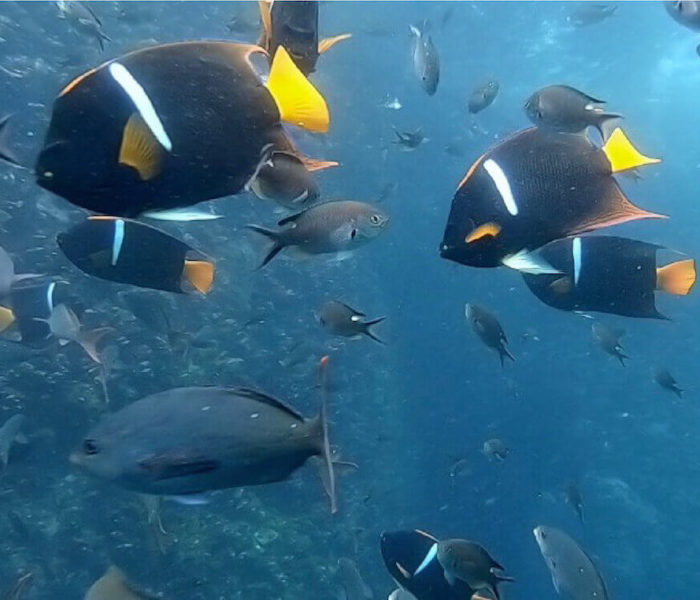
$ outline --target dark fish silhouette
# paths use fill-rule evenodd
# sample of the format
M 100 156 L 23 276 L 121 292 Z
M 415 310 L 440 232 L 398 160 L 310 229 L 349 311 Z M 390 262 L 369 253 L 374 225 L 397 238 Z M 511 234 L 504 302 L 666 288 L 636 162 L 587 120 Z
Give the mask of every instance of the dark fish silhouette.
M 465 315 L 473 330 L 484 344 L 498 352 L 500 361 L 503 367 L 506 356 L 512 361 L 516 361 L 506 346 L 508 342 L 504 331 L 496 317 L 484 308 L 476 304 L 468 303 L 465 307 Z
M 654 371 L 654 381 L 661 387 L 675 394 L 680 398 L 682 398 L 683 389 L 679 387 L 675 379 L 667 369 L 661 368 Z
M 624 360 L 630 358 L 625 353 L 620 341 L 621 337 L 623 337 L 625 333 L 624 329 L 610 328 L 599 322 L 595 322 L 592 326 L 593 337 L 598 346 L 606 353 L 618 359 L 622 366 L 626 366 Z

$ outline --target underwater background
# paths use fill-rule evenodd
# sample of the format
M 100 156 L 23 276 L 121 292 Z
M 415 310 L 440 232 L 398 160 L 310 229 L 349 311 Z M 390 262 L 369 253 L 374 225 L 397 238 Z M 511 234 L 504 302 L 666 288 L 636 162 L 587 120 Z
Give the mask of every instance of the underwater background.
M 700 465 L 697 353 L 699 342 L 697 293 L 683 299 L 659 298 L 659 307 L 672 321 L 636 320 L 604 315 L 602 322 L 626 329 L 625 348 L 631 358 L 626 368 L 593 346 L 588 319 L 541 305 L 527 290 L 519 273 L 505 269 L 470 269 L 439 259 L 438 248 L 453 193 L 470 164 L 498 139 L 529 125 L 522 106 L 533 90 L 563 82 L 600 97 L 625 116 L 624 130 L 637 146 L 664 162 L 643 172 L 641 181 L 619 180 L 638 205 L 672 216 L 669 220 L 633 223 L 612 230 L 700 257 L 698 179 L 700 160 L 697 99 L 700 71 L 693 33 L 673 22 L 660 2 L 622 2 L 613 17 L 589 27 L 575 28 L 566 20 L 572 5 L 562 2 L 322 2 L 319 28 L 324 36 L 348 31 L 354 36 L 322 57 L 312 79 L 331 107 L 332 125 L 328 135 L 291 134 L 305 153 L 341 162 L 318 176 L 323 198 L 375 201 L 392 216 L 386 234 L 345 261 L 280 259 L 257 272 L 263 243 L 243 228 L 248 223 L 272 224 L 279 218 L 273 205 L 248 195 L 214 201 L 222 220 L 161 227 L 216 258 L 218 279 L 207 298 L 142 292 L 82 275 L 58 252 L 54 236 L 85 213 L 36 186 L 30 173 L 4 166 L 0 174 L 0 240 L 21 272 L 49 273 L 65 279 L 84 307 L 83 323 L 115 328 L 106 350 L 108 405 L 96 371 L 76 344 L 38 354 L 8 343 L 1 346 L 0 422 L 22 412 L 30 444 L 16 447 L 0 482 L 0 591 L 28 570 L 35 576 L 25 598 L 80 598 L 110 563 L 118 565 L 137 583 L 168 598 L 336 598 L 341 588 L 337 559 L 350 557 L 378 599 L 395 588 L 378 552 L 382 530 L 421 528 L 437 536 L 476 539 L 493 552 L 516 580 L 502 594 L 509 599 L 555 598 L 556 594 L 531 532 L 541 522 L 567 530 L 595 558 L 613 597 L 658 599 L 696 596 Z M 101 415 L 154 392 L 177 386 L 254 384 L 290 402 L 306 415 L 316 414 L 315 368 L 321 354 L 331 354 L 331 441 L 341 457 L 360 468 L 338 474 L 339 514 L 330 515 L 314 465 L 309 464 L 284 483 L 219 492 L 203 507 L 161 502 L 162 531 L 139 496 L 85 476 L 67 461 L 68 454 Z M 94 5 L 110 38 L 103 50 L 65 25 L 52 2 L 3 2 L 0 6 L 2 113 L 14 113 L 11 142 L 22 160 L 33 161 L 49 121 L 52 100 L 68 80 L 107 59 L 146 45 L 186 39 L 230 39 L 255 43 L 258 33 L 256 4 L 231 2 L 105 2 Z M 385 341 L 332 339 L 319 325 L 314 311 L 328 298 L 340 298 L 370 315 L 388 317 L 376 330 Z M 424 94 L 411 72 L 409 26 L 428 19 L 441 62 L 440 86 L 434 97 Z M 503 368 L 471 332 L 464 316 L 465 302 L 483 303 L 500 318 L 516 360 Z M 157 330 L 135 316 L 126 297 L 135 293 L 163 305 L 172 327 Z M 488 77 L 501 86 L 494 104 L 474 117 L 465 108 L 470 91 Z M 654 384 L 651 373 L 660 366 L 672 369 L 688 393 L 679 401 Z M 564 501 L 562 489 L 572 479 L 580 485 L 585 501 L 585 525 Z M 395 131 L 422 130 L 428 140 L 409 153 L 394 144 Z M 503 462 L 489 461 L 480 450 L 488 438 L 504 439 L 511 452 Z M 230 31 L 225 25 L 237 14 L 253 22 L 248 31 Z M 403 106 L 397 110 L 384 106 L 393 97 Z

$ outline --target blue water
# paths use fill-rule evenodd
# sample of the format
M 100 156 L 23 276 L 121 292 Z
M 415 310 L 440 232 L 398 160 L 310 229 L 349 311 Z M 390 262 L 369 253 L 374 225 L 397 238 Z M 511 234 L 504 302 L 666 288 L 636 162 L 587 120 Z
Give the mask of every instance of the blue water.
M 503 588 L 506 599 L 557 597 L 531 531 L 538 523 L 561 527 L 578 540 L 600 567 L 613 598 L 694 598 L 698 588 L 698 409 L 696 403 L 697 291 L 686 298 L 659 297 L 658 306 L 672 322 L 603 317 L 602 322 L 627 329 L 623 343 L 631 358 L 626 369 L 592 344 L 590 320 L 541 305 L 514 271 L 471 269 L 441 260 L 437 251 L 454 191 L 470 164 L 498 139 L 529 124 L 521 106 L 541 86 L 563 82 L 607 100 L 611 110 L 625 114 L 624 129 L 639 149 L 664 161 L 644 169 L 642 181 L 619 180 L 635 205 L 670 215 L 670 220 L 633 223 L 612 231 L 699 256 L 697 179 L 700 160 L 697 101 L 700 74 L 695 35 L 669 18 L 660 2 L 621 3 L 614 17 L 580 30 L 568 24 L 569 3 L 328 2 L 320 4 L 321 35 L 354 34 L 320 58 L 312 80 L 329 104 L 332 123 L 328 135 L 291 134 L 306 154 L 342 163 L 318 176 L 324 198 L 375 201 L 388 183 L 397 187 L 381 207 L 391 215 L 390 229 L 346 261 L 275 259 L 264 271 L 255 271 L 264 244 L 242 228 L 247 222 L 270 226 L 280 218 L 273 205 L 245 195 L 214 202 L 222 221 L 162 227 L 217 259 L 217 281 L 208 297 L 161 295 L 174 328 L 204 337 L 209 345 L 180 354 L 130 313 L 123 296 L 130 288 L 90 278 L 77 271 L 56 249 L 55 235 L 80 219 L 83 211 L 37 187 L 30 173 L 4 166 L 0 171 L 0 244 L 14 256 L 18 270 L 64 277 L 84 308 L 85 325 L 115 327 L 107 348 L 110 403 L 106 405 L 96 371 L 76 344 L 39 353 L 2 345 L 0 422 L 20 411 L 31 443 L 15 447 L 0 483 L 0 590 L 10 587 L 20 573 L 35 573 L 24 599 L 80 598 L 110 563 L 120 566 L 136 583 L 169 598 L 220 599 L 335 598 L 340 589 L 337 558 L 351 557 L 378 599 L 395 587 L 380 558 L 379 532 L 416 526 L 440 537 L 464 537 L 482 542 L 517 581 Z M 358 471 L 339 474 L 340 514 L 330 516 L 314 464 L 307 465 L 285 483 L 218 493 L 207 506 L 161 505 L 166 546 L 159 548 L 142 502 L 134 495 L 91 478 L 70 465 L 66 457 L 101 415 L 153 392 L 181 385 L 255 383 L 312 416 L 318 410 L 313 378 L 319 356 L 331 353 L 333 442 L 342 458 L 358 463 Z M 74 33 L 52 2 L 0 4 L 2 113 L 14 113 L 11 140 L 21 158 L 31 163 L 42 142 L 54 96 L 71 78 L 105 60 L 145 45 L 187 39 L 257 40 L 257 25 L 248 33 L 230 34 L 224 24 L 241 10 L 256 16 L 256 7 L 224 2 L 105 2 L 94 5 L 112 41 L 102 54 L 93 39 Z M 388 317 L 376 330 L 388 344 L 331 338 L 317 323 L 315 312 L 327 298 L 338 298 L 372 316 Z M 441 81 L 436 95 L 428 98 L 411 72 L 408 26 L 428 18 L 441 61 Z M 482 303 L 500 318 L 517 361 L 504 365 L 472 334 L 464 317 L 464 302 Z M 465 108 L 470 91 L 489 76 L 501 83 L 496 103 L 472 119 Z M 654 367 L 667 366 L 689 392 L 680 402 L 651 381 Z M 410 153 L 392 144 L 393 129 L 422 129 L 429 140 Z M 577 480 L 584 496 L 585 526 L 563 499 L 563 486 Z M 511 450 L 504 463 L 491 462 L 480 452 L 484 440 L 501 437 Z M 465 458 L 465 472 L 450 478 L 450 467 Z M 459 146 L 463 157 L 444 152 L 450 142 Z M 397 96 L 401 110 L 381 106 Z

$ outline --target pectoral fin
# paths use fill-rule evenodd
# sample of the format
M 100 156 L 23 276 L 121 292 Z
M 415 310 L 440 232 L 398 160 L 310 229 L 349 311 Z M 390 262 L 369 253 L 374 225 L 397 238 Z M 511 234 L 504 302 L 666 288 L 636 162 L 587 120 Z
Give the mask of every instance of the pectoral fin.
M 118 160 L 119 164 L 135 168 L 141 180 L 147 181 L 153 179 L 161 172 L 164 155 L 164 150 L 153 133 L 140 115 L 136 112 L 129 119 L 124 127 Z

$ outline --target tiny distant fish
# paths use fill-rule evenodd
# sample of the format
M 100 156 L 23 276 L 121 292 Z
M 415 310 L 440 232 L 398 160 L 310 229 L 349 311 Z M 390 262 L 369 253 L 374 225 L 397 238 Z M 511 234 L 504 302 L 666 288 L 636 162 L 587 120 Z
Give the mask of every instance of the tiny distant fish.
M 591 2 L 584 2 L 573 8 L 566 19 L 572 25 L 579 28 L 596 24 L 601 22 L 613 16 L 618 9 L 617 5 L 598 4 Z
M 532 530 L 543 558 L 550 572 L 553 584 L 558 594 L 565 598 L 573 600 L 608 600 L 607 589 L 600 573 L 590 558 L 569 535 L 562 531 L 551 527 L 539 526 Z
M 465 315 L 473 330 L 482 342 L 488 347 L 497 350 L 502 367 L 506 357 L 515 362 L 515 359 L 506 346 L 508 342 L 504 331 L 500 323 L 495 316 L 483 307 L 472 303 L 465 304 Z
M 573 482 L 568 482 L 564 488 L 564 494 L 567 504 L 569 504 L 576 513 L 578 518 L 581 523 L 584 523 L 583 498 L 579 486 Z
M 660 387 L 673 393 L 679 397 L 677 398 L 682 398 L 683 389 L 679 387 L 675 379 L 667 369 L 661 368 L 654 371 L 654 380 Z
M 493 438 L 484 442 L 482 449 L 483 454 L 490 459 L 494 459 L 503 462 L 509 453 L 509 449 L 503 441 L 497 438 Z
M 427 32 L 427 25 L 425 22 L 422 28 L 412 25 L 410 26 L 411 40 L 411 53 L 414 71 L 423 88 L 428 95 L 434 95 L 438 87 L 440 72 L 439 56 L 431 37 Z
M 500 87 L 498 81 L 491 79 L 481 84 L 473 91 L 468 100 L 468 109 L 470 113 L 475 114 L 483 110 L 492 104 L 498 94 Z
M 336 300 L 329 300 L 323 304 L 319 311 L 319 320 L 322 326 L 328 330 L 332 334 L 344 337 L 358 337 L 365 335 L 382 344 L 385 343 L 372 332 L 371 327 L 383 321 L 386 317 L 381 317 L 365 321 L 365 314 L 354 309 L 346 304 Z
M 624 329 L 616 328 L 610 328 L 599 322 L 592 323 L 592 331 L 594 340 L 601 349 L 608 354 L 618 359 L 622 367 L 626 366 L 624 361 L 630 357 L 626 355 L 620 341 L 625 333 Z
M 102 22 L 95 13 L 89 3 L 78 0 L 57 0 L 55 4 L 58 7 L 60 16 L 68 19 L 75 30 L 95 39 L 99 45 L 100 50 L 104 50 L 104 41 L 113 41 L 105 34 L 102 28 Z
M 389 218 L 384 211 L 366 203 L 351 201 L 334 201 L 316 205 L 298 214 L 287 217 L 278 222 L 279 227 L 285 227 L 279 231 L 272 231 L 256 225 L 249 225 L 248 228 L 265 236 L 274 242 L 260 266 L 265 266 L 282 250 L 287 247 L 293 247 L 303 255 L 347 252 L 367 243 L 382 233 L 388 224 Z
M 0 463 L 2 461 L 3 469 L 7 468 L 10 450 L 14 442 L 25 440 L 20 431 L 25 418 L 22 414 L 17 414 L 9 418 L 0 428 Z
M 394 128 L 397 139 L 392 143 L 397 144 L 408 150 L 413 150 L 428 140 L 424 135 L 420 128 L 412 132 L 401 132 Z

